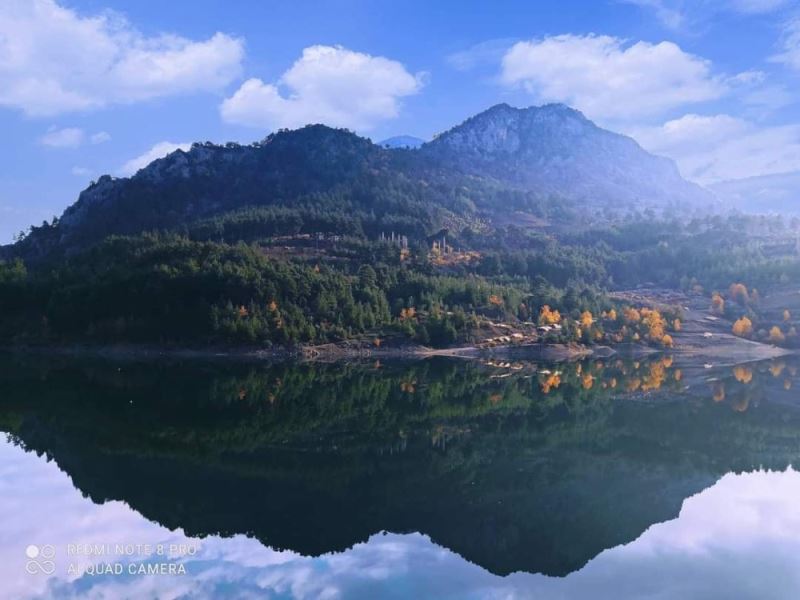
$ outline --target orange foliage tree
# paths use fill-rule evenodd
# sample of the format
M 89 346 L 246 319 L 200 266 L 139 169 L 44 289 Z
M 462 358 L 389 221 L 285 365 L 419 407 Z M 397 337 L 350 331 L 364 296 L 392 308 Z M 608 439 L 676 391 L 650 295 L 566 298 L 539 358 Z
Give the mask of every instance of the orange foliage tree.
M 774 326 L 770 329 L 769 336 L 769 341 L 772 343 L 777 344 L 785 342 L 785 336 L 781 330 L 778 326 Z
M 751 320 L 747 317 L 743 316 L 734 323 L 732 330 L 733 334 L 740 337 L 747 337 L 751 335 L 753 331 L 753 325 Z
M 719 315 L 723 315 L 725 311 L 725 300 L 718 292 L 714 292 L 712 296 L 712 300 L 711 309 L 714 314 Z

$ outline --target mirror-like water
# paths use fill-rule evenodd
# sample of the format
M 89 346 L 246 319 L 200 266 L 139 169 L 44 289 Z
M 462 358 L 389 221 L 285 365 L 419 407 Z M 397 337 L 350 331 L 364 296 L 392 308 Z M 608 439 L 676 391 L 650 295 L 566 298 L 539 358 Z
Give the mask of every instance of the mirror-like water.
M 149 364 L 5 358 L 0 369 L 0 429 L 9 435 L 0 448 L 0 576 L 6 597 L 264 597 L 662 597 L 796 597 L 800 562 L 800 475 L 791 468 L 800 455 L 800 411 L 793 389 L 800 384 L 800 365 L 790 360 L 709 369 L 663 357 L 640 361 L 611 359 L 561 364 L 497 362 L 488 364 L 443 360 L 379 365 L 311 365 Z

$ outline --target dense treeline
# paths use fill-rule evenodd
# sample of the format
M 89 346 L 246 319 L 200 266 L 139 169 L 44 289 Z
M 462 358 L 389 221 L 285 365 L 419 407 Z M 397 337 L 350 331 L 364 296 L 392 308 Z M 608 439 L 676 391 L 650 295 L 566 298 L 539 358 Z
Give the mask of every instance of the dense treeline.
M 112 238 L 88 252 L 50 268 L 28 273 L 20 262 L 0 264 L 0 306 L 3 337 L 65 340 L 189 342 L 287 343 L 338 340 L 382 326 L 401 326 L 397 317 L 405 306 L 430 313 L 426 323 L 408 320 L 401 329 L 424 343 L 449 344 L 468 329 L 469 313 L 490 306 L 490 298 L 499 296 L 508 307 L 519 304 L 522 292 L 511 286 L 495 285 L 483 279 L 431 275 L 401 267 L 361 264 L 354 273 L 325 265 L 270 259 L 256 246 L 195 242 L 176 236 L 147 235 L 135 238 Z
M 468 248 L 468 260 L 457 260 L 459 251 L 437 261 L 430 250 L 431 238 L 421 237 L 434 223 L 422 217 L 406 230 L 397 221 L 395 233 L 408 232 L 408 248 L 375 239 L 382 222 L 369 213 L 332 208 L 345 198 L 322 195 L 298 208 L 268 207 L 242 209 L 185 225 L 181 233 L 115 237 L 69 257 L 25 265 L 20 259 L 0 263 L 0 333 L 5 341 L 118 341 L 203 344 L 281 344 L 337 341 L 361 335 L 401 335 L 418 342 L 439 346 L 470 340 L 480 320 L 541 323 L 544 306 L 556 308 L 566 320 L 555 341 L 615 340 L 621 336 L 602 337 L 628 324 L 623 340 L 636 336 L 633 324 L 603 293 L 607 290 L 648 284 L 709 294 L 739 281 L 763 289 L 800 279 L 800 269 L 796 241 L 797 223 L 786 223 L 777 218 L 713 217 L 690 220 L 634 215 L 607 225 L 590 228 L 565 223 L 542 230 L 517 227 L 489 230 L 468 226 L 446 235 L 451 248 Z M 617 318 L 595 319 L 616 307 Z

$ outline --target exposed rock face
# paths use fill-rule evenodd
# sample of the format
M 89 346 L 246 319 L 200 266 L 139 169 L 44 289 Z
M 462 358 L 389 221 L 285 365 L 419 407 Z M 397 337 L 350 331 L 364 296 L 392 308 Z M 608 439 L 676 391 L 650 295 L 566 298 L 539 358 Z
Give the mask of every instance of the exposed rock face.
M 442 134 L 422 148 L 422 152 L 455 165 L 465 172 L 483 174 L 550 195 L 580 199 L 595 203 L 635 203 L 646 205 L 688 202 L 701 205 L 713 202 L 713 196 L 701 187 L 684 180 L 671 160 L 646 153 L 633 139 L 600 128 L 579 112 L 564 105 L 556 104 L 520 109 L 500 104 L 469 119 L 460 125 Z

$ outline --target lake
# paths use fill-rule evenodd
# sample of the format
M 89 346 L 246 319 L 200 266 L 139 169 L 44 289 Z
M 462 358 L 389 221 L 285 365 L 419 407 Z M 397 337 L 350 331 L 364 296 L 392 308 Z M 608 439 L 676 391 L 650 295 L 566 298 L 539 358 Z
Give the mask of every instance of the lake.
M 743 365 L 711 366 L 665 356 L 637 360 L 613 358 L 556 364 L 503 360 L 476 362 L 442 358 L 423 361 L 349 364 L 109 361 L 13 355 L 0 357 L 0 502 L 0 593 L 7 598 L 726 598 L 796 598 L 800 592 L 800 474 L 792 468 L 800 456 L 800 361 L 785 359 Z

